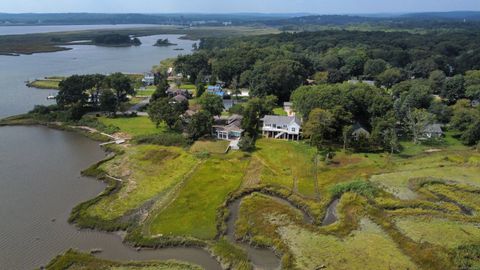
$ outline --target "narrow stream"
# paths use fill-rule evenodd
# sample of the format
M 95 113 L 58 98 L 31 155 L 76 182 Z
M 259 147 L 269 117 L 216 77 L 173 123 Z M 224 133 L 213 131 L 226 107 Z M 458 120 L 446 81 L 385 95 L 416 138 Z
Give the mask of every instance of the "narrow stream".
M 235 224 L 238 218 L 239 214 L 239 210 L 242 199 L 249 195 L 245 195 L 229 204 L 228 208 L 230 212 L 230 216 L 227 222 L 227 231 L 226 235 L 228 240 L 242 247 L 247 252 L 248 256 L 254 267 L 256 269 L 272 270 L 281 269 L 281 259 L 277 256 L 273 250 L 264 248 L 256 248 L 249 245 L 245 243 L 237 242 L 235 238 Z M 288 201 L 284 199 L 274 196 L 268 196 L 280 203 L 287 205 L 295 209 L 299 209 Z M 304 222 L 310 224 L 314 221 L 303 211 L 299 210 L 303 214 Z
M 327 211 L 327 212 L 324 219 L 322 223 L 322 226 L 326 226 L 330 225 L 334 223 L 338 220 L 337 216 L 337 212 L 336 209 L 339 202 L 339 199 L 336 199 L 328 206 Z

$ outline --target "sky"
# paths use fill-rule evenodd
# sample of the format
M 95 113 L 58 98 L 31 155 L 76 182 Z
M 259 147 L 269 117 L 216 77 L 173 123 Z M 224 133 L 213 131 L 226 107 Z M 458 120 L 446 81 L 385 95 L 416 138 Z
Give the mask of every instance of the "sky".
M 227 13 L 250 12 L 273 13 L 287 13 L 304 12 L 320 14 L 349 14 L 372 13 L 398 13 L 432 11 L 448 11 L 469 10 L 480 11 L 480 0 L 0 0 L 0 12 L 14 13 L 37 12 L 35 13 L 85 12 L 108 13 Z

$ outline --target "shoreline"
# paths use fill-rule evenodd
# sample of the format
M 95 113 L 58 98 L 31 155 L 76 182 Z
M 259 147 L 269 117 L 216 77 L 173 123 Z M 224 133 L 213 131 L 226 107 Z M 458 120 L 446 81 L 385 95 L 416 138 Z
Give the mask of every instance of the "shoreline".
M 117 147 L 108 145 L 102 148 L 108 155 L 103 159 L 93 164 L 81 171 L 82 176 L 91 177 L 103 182 L 107 185 L 103 191 L 95 197 L 77 204 L 71 211 L 67 222 L 76 227 L 79 231 L 90 230 L 98 232 L 118 234 L 122 240 L 122 244 L 130 248 L 140 250 L 161 250 L 167 248 L 182 248 L 202 250 L 209 253 L 210 257 L 216 260 L 223 269 L 230 269 L 236 262 L 225 258 L 225 254 L 219 254 L 215 251 L 215 247 L 223 238 L 228 239 L 230 233 L 236 229 L 230 226 L 235 223 L 231 211 L 236 202 L 240 202 L 246 197 L 255 193 L 262 194 L 283 201 L 303 214 L 309 225 L 318 223 L 319 217 L 315 218 L 306 204 L 301 204 L 303 199 L 289 190 L 279 187 L 261 186 L 253 188 L 240 188 L 232 193 L 222 205 L 217 209 L 217 234 L 213 240 L 201 240 L 193 237 L 177 236 L 163 236 L 157 237 L 143 233 L 145 225 L 128 222 L 122 222 L 123 216 L 116 220 L 108 221 L 97 219 L 91 220 L 82 216 L 82 212 L 102 199 L 118 192 L 121 188 L 121 183 L 108 177 L 108 173 L 98 168 L 103 164 L 122 154 L 122 150 Z M 44 122 L 33 119 L 24 114 L 0 119 L 0 127 L 9 126 L 42 126 L 62 131 L 74 132 L 98 142 L 103 142 L 111 139 L 102 135 L 98 131 L 90 132 L 65 123 L 53 122 Z M 240 248 L 244 252 L 272 252 L 281 266 L 283 256 L 290 256 L 289 251 L 279 246 L 270 247 L 261 245 L 261 243 L 225 240 L 233 248 Z M 254 262 L 250 261 L 253 266 L 257 266 Z

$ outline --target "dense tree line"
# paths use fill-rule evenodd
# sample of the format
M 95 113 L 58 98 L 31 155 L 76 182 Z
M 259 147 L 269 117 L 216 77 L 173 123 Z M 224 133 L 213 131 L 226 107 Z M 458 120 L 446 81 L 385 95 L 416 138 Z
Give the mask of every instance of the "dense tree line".
M 141 45 L 141 41 L 137 38 L 132 38 L 128 35 L 120 34 L 107 34 L 103 35 L 100 35 L 94 38 L 93 42 L 97 45 L 107 45 L 111 46 L 122 45 L 132 45 L 137 46 Z
M 250 37 L 217 39 L 213 38 L 202 39 L 198 51 L 192 55 L 179 57 L 176 63 L 178 70 L 187 75 L 194 82 L 207 75 L 211 75 L 229 84 L 238 79 L 239 87 L 250 87 L 258 96 L 274 94 L 282 100 L 286 100 L 291 92 L 308 78 L 314 79 L 318 82 L 338 83 L 353 78 L 368 80 L 375 80 L 378 86 L 390 87 L 399 82 L 412 78 L 428 78 L 433 71 L 443 72 L 444 76 L 451 77 L 472 70 L 480 69 L 480 34 L 476 31 L 461 31 L 446 33 L 411 34 L 404 32 L 321 31 L 315 32 L 288 33 Z

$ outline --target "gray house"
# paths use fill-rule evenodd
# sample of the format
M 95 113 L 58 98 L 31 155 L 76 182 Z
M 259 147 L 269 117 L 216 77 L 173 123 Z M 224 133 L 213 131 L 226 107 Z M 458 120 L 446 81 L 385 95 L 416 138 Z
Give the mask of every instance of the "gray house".
M 294 116 L 285 116 L 267 115 L 261 120 L 263 121 L 262 134 L 265 137 L 278 139 L 295 140 L 299 140 L 301 137 L 301 121 L 298 117 Z
M 351 134 L 354 139 L 358 141 L 361 138 L 369 138 L 370 136 L 370 132 L 359 123 L 357 122 L 352 128 L 352 134 Z
M 241 124 L 243 117 L 239 115 L 233 115 L 229 117 L 215 117 L 214 122 L 212 133 L 217 139 L 224 140 L 239 140 L 241 137 L 244 131 L 241 127 Z
M 426 139 L 439 138 L 443 136 L 444 134 L 443 130 L 442 129 L 442 125 L 440 124 L 429 124 L 431 125 L 427 125 L 422 132 L 422 138 Z

